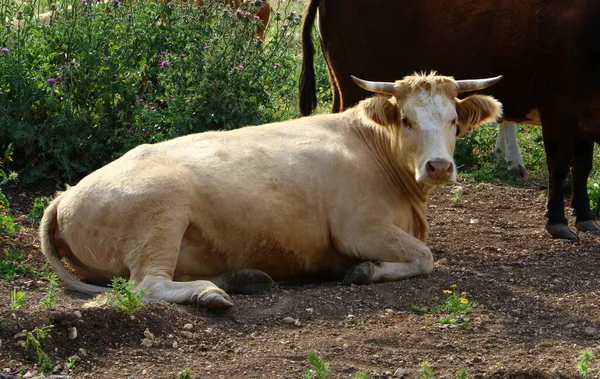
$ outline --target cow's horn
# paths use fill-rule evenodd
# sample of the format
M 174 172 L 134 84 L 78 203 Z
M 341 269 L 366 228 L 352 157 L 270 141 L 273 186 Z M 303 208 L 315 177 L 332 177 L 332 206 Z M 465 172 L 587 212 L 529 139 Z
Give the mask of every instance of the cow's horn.
M 351 75 L 351 77 L 354 81 L 356 83 L 362 88 L 366 90 L 371 92 L 389 95 L 395 95 L 394 82 L 376 82 L 363 80 Z
M 460 80 L 456 81 L 459 89 L 459 93 L 478 90 L 486 88 L 498 82 L 502 77 L 501 75 L 496 77 L 483 79 L 467 80 Z

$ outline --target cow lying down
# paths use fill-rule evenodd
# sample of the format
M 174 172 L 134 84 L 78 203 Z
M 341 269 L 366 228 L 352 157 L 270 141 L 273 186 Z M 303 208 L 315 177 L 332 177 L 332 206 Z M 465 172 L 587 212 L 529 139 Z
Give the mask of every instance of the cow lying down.
M 459 81 L 433 74 L 408 76 L 391 84 L 354 79 L 362 87 L 379 95 L 366 100 L 340 114 L 322 115 L 230 131 L 193 134 L 157 144 L 138 146 L 115 161 L 95 171 L 56 197 L 44 214 L 40 231 L 43 251 L 60 278 L 77 291 L 94 294 L 107 290 L 106 283 L 116 276 L 135 280 L 137 290 L 145 289 L 145 301 L 165 300 L 176 303 L 195 303 L 207 307 L 231 307 L 227 293 L 254 293 L 269 290 L 274 281 L 311 276 L 343 279 L 345 283 L 362 284 L 395 280 L 431 273 L 434 266 L 431 252 L 425 244 L 427 234 L 426 203 L 430 189 L 457 178 L 453 155 L 456 139 L 482 123 L 496 120 L 501 114 L 501 104 L 490 96 L 474 95 L 458 100 L 458 93 L 488 87 L 501 78 Z M 79 280 L 60 263 L 63 257 L 87 284 Z

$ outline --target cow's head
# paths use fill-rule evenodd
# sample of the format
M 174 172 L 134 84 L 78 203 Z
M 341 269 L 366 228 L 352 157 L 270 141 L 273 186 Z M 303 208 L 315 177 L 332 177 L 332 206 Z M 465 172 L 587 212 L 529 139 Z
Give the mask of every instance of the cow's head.
M 476 80 L 455 80 L 451 77 L 443 76 L 432 73 L 427 75 L 413 74 L 395 82 L 371 82 L 353 77 L 354 81 L 363 88 L 372 92 L 391 96 L 391 98 L 377 97 L 364 101 L 360 107 L 360 118 L 367 124 L 380 129 L 389 135 L 394 145 L 394 153 L 415 175 L 417 181 L 426 184 L 437 184 L 456 180 L 456 169 L 453 157 L 456 138 L 465 136 L 469 131 L 486 122 L 493 122 L 501 116 L 502 104 L 490 96 L 474 95 L 458 100 L 457 95 L 462 92 L 478 90 L 488 87 L 499 81 L 501 76 L 493 78 Z

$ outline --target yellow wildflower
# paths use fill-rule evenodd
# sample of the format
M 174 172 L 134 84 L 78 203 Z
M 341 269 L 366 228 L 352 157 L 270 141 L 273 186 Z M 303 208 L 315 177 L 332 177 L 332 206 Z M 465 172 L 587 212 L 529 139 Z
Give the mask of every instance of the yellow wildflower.
M 451 294 L 454 292 L 450 290 L 443 290 L 443 293 L 446 294 Z
M 457 287 L 457 285 L 456 284 L 452 284 L 451 287 L 451 288 L 456 289 Z
M 468 299 L 467 299 L 463 297 L 462 297 L 459 299 L 461 304 L 467 304 L 469 303 Z
M 462 292 L 461 295 L 462 297 L 466 297 L 467 296 L 467 292 Z

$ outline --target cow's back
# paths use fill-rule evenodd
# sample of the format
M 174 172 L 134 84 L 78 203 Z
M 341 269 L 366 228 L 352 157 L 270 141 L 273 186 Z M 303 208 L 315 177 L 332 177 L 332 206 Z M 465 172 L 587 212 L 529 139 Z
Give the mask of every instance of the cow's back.
M 544 68 L 540 63 L 540 50 L 543 39 L 539 13 L 558 1 L 530 0 L 460 0 L 456 1 L 436 0 L 432 1 L 354 0 L 351 7 L 343 0 L 322 0 L 319 10 L 319 24 L 324 54 L 334 73 L 336 83 L 342 95 L 342 102 L 338 111 L 350 107 L 368 95 L 351 81 L 350 74 L 376 81 L 390 81 L 417 71 L 435 70 L 462 78 L 490 77 L 503 74 L 503 80 L 488 91 L 502 100 L 507 115 L 525 116 L 531 109 L 536 97 L 538 73 Z M 552 66 L 552 61 L 543 63 Z

